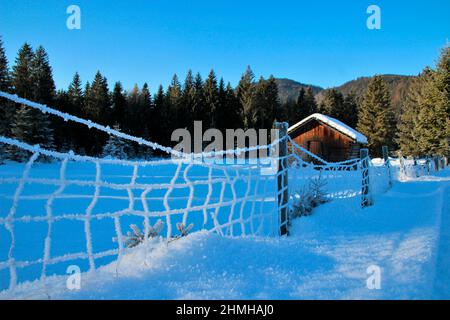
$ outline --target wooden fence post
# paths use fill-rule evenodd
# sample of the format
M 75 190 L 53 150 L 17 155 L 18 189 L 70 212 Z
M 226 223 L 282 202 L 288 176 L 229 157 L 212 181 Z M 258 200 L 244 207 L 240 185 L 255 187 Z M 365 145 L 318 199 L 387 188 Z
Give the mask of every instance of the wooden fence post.
M 283 140 L 281 140 L 278 145 L 278 167 L 277 172 L 278 194 L 278 206 L 280 226 L 280 235 L 289 235 L 288 226 L 289 219 L 288 212 L 289 191 L 288 188 L 288 163 L 287 154 L 288 152 L 287 139 L 282 139 L 287 135 L 288 123 L 284 122 L 275 122 L 275 129 L 279 129 L 279 133 L 278 137 Z
M 398 151 L 398 155 L 400 171 L 400 177 L 401 179 L 405 179 L 406 177 L 406 170 L 403 155 L 401 151 Z
M 372 205 L 372 201 L 370 196 L 369 183 L 370 183 L 369 176 L 369 165 L 368 150 L 367 148 L 363 148 L 361 149 L 360 150 L 361 168 L 362 176 L 362 188 L 361 201 L 361 205 L 363 208 Z
M 382 151 L 384 162 L 387 167 L 388 172 L 389 188 L 392 186 L 391 170 L 390 167 L 389 155 L 388 146 L 382 146 Z
M 439 162 L 437 157 L 435 156 L 434 155 L 433 159 L 435 166 L 435 171 L 439 171 L 440 167 L 439 169 Z

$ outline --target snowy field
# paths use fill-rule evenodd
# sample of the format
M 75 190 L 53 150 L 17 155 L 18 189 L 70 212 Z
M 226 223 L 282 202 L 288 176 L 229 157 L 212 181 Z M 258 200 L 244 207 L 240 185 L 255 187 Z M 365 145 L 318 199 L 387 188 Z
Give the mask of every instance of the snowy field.
M 168 243 L 157 240 L 131 250 L 118 261 L 105 260 L 102 267 L 90 273 L 82 273 L 80 291 L 69 291 L 66 287 L 67 276 L 52 276 L 47 278 L 45 289 L 40 281 L 22 283 L 12 292 L 5 291 L 0 294 L 1 299 L 21 298 L 84 299 L 260 299 L 339 299 L 370 298 L 403 299 L 450 298 L 450 209 L 449 205 L 450 183 L 450 169 L 432 175 L 395 183 L 387 193 L 375 195 L 375 206 L 361 209 L 350 203 L 357 199 L 338 198 L 316 209 L 314 215 L 294 220 L 291 237 L 224 237 L 208 232 L 195 232 L 186 237 Z M 79 235 L 75 229 L 62 227 L 58 236 L 61 253 L 66 251 L 68 247 L 86 246 L 81 225 Z M 34 231 L 25 229 L 31 225 L 24 223 L 22 232 L 28 232 L 27 237 L 16 245 L 18 255 L 20 245 L 27 254 L 36 247 L 36 258 L 42 257 L 43 244 L 35 241 L 46 237 Z M 381 268 L 381 290 L 369 290 L 366 286 L 367 268 L 374 264 Z M 100 242 L 93 247 L 107 249 L 112 244 L 114 225 L 98 227 Z M 0 261 L 5 261 L 6 250 L 1 241 Z M 3 282 L 8 278 L 7 269 L 2 271 L 0 278 Z M 7 239 L 7 235 L 3 229 L 0 233 L 0 239 Z M 124 221 L 123 229 L 132 221 Z M 8 173 L 14 174 L 14 169 L 8 168 Z M 29 203 L 30 209 L 39 207 Z M 55 237 L 58 235 L 55 222 Z
M 14 240 L 13 257 L 18 265 L 25 265 L 17 268 L 17 283 L 41 278 L 46 239 L 50 239 L 49 259 L 57 259 L 47 265 L 46 274 L 64 274 L 69 265 L 78 265 L 83 272 L 88 270 L 89 262 L 86 248 L 91 245 L 96 267 L 107 264 L 117 259 L 118 242 L 114 239 L 118 237 L 118 230 L 125 235 L 133 224 L 144 230 L 144 216 L 150 217 L 148 222 L 151 227 L 160 219 L 164 222 L 161 237 L 172 237 L 178 234 L 176 223 L 193 224 L 192 232 L 203 230 L 214 231 L 224 235 L 258 234 L 271 237 L 278 233 L 277 222 L 276 181 L 274 175 L 261 175 L 260 171 L 246 166 L 243 170 L 230 167 L 215 167 L 184 164 L 171 160 L 152 165 L 140 165 L 136 171 L 133 165 L 101 164 L 98 171 L 94 162 L 68 162 L 64 172 L 64 183 L 60 178 L 62 162 L 33 164 L 23 189 L 15 205 L 14 195 L 21 180 L 25 164 L 11 163 L 0 166 L 0 219 L 6 220 L 14 207 Z M 0 227 L 0 290 L 8 288 L 11 277 L 7 263 L 12 237 L 4 222 Z M 96 176 L 98 172 L 101 185 L 96 191 Z M 51 217 L 51 234 L 49 234 L 49 213 Z M 89 214 L 89 233 L 85 217 Z

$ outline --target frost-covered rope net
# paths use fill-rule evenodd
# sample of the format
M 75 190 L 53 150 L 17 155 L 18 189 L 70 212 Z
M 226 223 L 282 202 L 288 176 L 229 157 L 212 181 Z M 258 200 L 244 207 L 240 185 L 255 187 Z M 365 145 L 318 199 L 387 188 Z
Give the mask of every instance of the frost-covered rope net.
M 180 225 L 186 228 L 192 224 L 192 231 L 205 230 L 227 236 L 262 235 L 266 236 L 277 235 L 279 228 L 277 194 L 277 172 L 272 170 L 272 161 L 259 161 L 250 165 L 216 165 L 183 160 L 171 160 L 138 162 L 96 158 L 52 151 L 1 136 L 0 143 L 14 146 L 31 153 L 27 163 L 12 163 L 0 167 L 0 229 L 0 269 L 2 289 L 11 288 L 24 280 L 43 279 L 51 273 L 65 273 L 65 268 L 73 264 L 85 266 L 84 270 L 91 270 L 113 258 L 120 258 L 126 248 L 127 239 L 126 234 L 134 224 L 145 234 L 161 220 L 163 224 L 160 235 L 170 241 L 182 235 Z M 51 158 L 52 162 L 46 163 L 38 161 L 43 156 Z M 9 278 L 9 285 L 3 282 Z
M 137 137 L 130 136 L 103 126 L 0 91 L 0 96 L 62 118 L 67 121 L 74 121 L 118 137 L 160 150 L 179 158 L 154 161 L 133 161 L 83 156 L 69 152 L 65 153 L 49 150 L 7 137 L 0 136 L 0 144 L 9 145 L 29 153 L 29 160 L 25 163 L 9 162 L 5 165 L 0 165 L 0 290 L 14 288 L 23 281 L 43 279 L 52 274 L 65 274 L 68 266 L 77 265 L 84 271 L 93 270 L 99 266 L 121 258 L 137 235 L 143 241 L 149 241 L 150 235 L 157 229 L 158 237 L 171 242 L 189 232 L 204 230 L 226 236 L 240 236 L 253 235 L 274 236 L 279 234 L 280 227 L 277 178 L 283 170 L 277 170 L 278 159 L 273 151 L 281 140 L 275 141 L 269 145 L 200 154 L 204 157 L 231 155 L 237 156 L 255 150 L 263 150 L 268 157 L 253 159 L 242 164 L 223 165 L 202 161 L 200 157 L 181 153 L 177 151 Z
M 324 160 L 300 146 L 293 140 L 293 139 L 289 138 L 289 161 L 290 165 L 289 174 L 289 186 L 291 197 L 300 196 L 308 189 L 311 188 L 311 183 L 321 183 L 325 196 L 330 200 L 343 200 L 342 203 L 348 206 L 353 210 L 358 210 L 360 206 L 362 183 L 361 163 L 360 159 L 352 159 L 341 162 L 332 163 Z

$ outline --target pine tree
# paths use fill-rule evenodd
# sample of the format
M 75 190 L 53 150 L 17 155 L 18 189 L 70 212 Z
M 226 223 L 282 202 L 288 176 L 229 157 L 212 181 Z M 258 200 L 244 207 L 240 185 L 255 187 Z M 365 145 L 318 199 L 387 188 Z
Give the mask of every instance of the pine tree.
M 168 112 L 167 108 L 166 99 L 162 85 L 160 85 L 156 94 L 154 98 L 154 115 L 152 118 L 151 127 L 151 131 L 155 141 L 159 143 L 164 145 L 168 140 L 166 135 L 168 131 L 167 128 L 169 124 Z
M 120 82 L 116 82 L 114 86 L 113 92 L 112 95 L 112 121 L 116 123 L 119 127 L 124 126 L 124 122 L 127 105 L 127 103 L 126 98 L 124 94 L 122 85 Z
M 110 157 L 118 159 L 128 159 L 129 147 L 127 142 L 120 138 L 114 135 L 110 135 L 107 142 L 103 148 L 103 156 L 106 157 Z M 117 123 L 113 126 L 114 130 L 120 131 L 120 127 Z
M 85 96 L 85 103 L 83 113 L 84 116 L 94 122 L 101 123 L 106 123 L 105 115 L 107 112 L 110 105 L 109 98 L 109 93 L 106 78 L 103 77 L 98 70 L 91 85 L 87 84 Z
M 325 96 L 321 103 L 320 108 L 320 113 L 330 116 L 339 120 L 343 119 L 345 117 L 344 108 L 344 98 L 342 93 L 335 89 L 330 89 L 325 92 Z
M 32 100 L 39 103 L 50 106 L 54 106 L 55 96 L 56 95 L 55 84 L 53 78 L 52 69 L 50 65 L 48 56 L 45 50 L 42 46 L 39 46 L 35 52 L 32 63 L 31 76 L 33 87 L 32 86 L 33 93 Z M 36 117 L 35 121 L 41 126 L 40 130 L 47 141 L 42 141 L 41 144 L 49 149 L 54 146 L 54 139 L 53 132 L 60 126 L 65 125 L 63 120 L 55 118 L 50 119 L 48 115 L 38 111 Z M 59 149 L 62 145 L 55 145 Z
M 100 72 L 98 71 L 95 76 L 94 80 L 91 85 L 87 82 L 85 93 L 85 102 L 83 106 L 83 117 L 97 123 L 103 124 L 107 124 L 110 110 L 109 92 L 106 78 L 102 76 Z M 105 144 L 108 137 L 105 133 L 92 129 L 87 139 L 85 146 L 86 152 L 92 155 L 97 155 L 101 154 L 103 145 Z
M 243 117 L 244 127 L 248 128 L 252 127 L 254 114 L 253 110 L 253 101 L 255 92 L 255 88 L 253 83 L 254 81 L 254 75 L 249 65 L 246 71 L 242 76 L 239 82 L 237 89 L 237 96 L 242 107 L 243 113 Z
M 292 102 L 286 103 L 286 108 L 289 114 L 288 121 L 292 125 L 298 122 L 312 114 L 316 113 L 318 108 L 315 99 L 314 94 L 311 87 L 308 87 L 305 89 L 301 86 L 299 93 L 296 103 Z
M 343 107 L 342 112 L 340 116 L 340 120 L 349 126 L 353 128 L 355 128 L 357 124 L 358 116 L 358 106 L 357 99 L 356 95 L 352 92 L 345 96 L 343 103 Z
M 165 100 L 165 118 L 165 141 L 166 141 L 165 145 L 169 145 L 171 142 L 170 140 L 172 132 L 177 128 L 178 124 L 182 122 L 181 117 L 183 113 L 181 104 L 182 102 L 182 90 L 181 85 L 176 74 L 174 74 L 171 82 L 167 89 Z
M 216 112 L 219 107 L 219 94 L 216 76 L 213 70 L 211 70 L 207 78 L 204 83 L 203 90 L 205 99 L 205 103 L 206 109 L 203 118 L 203 128 L 205 129 L 212 128 L 216 128 L 217 122 Z
M 31 77 L 32 85 L 33 92 L 32 99 L 36 102 L 50 106 L 53 105 L 55 94 L 55 85 L 52 73 L 52 69 L 49 63 L 49 59 L 47 54 L 44 48 L 40 45 L 35 52 L 32 62 Z
M 266 112 L 269 108 L 267 103 L 266 94 L 266 86 L 264 78 L 261 76 L 254 90 L 253 98 L 251 101 L 251 106 L 249 110 L 247 110 L 246 118 L 247 124 L 249 128 L 261 129 L 265 128 L 266 120 L 267 116 Z
M 6 99 L 0 98 L 0 135 L 7 136 L 11 135 L 11 128 L 13 120 L 14 120 L 15 108 L 13 103 Z M 0 36 L 0 91 L 7 92 L 12 92 L 11 76 L 10 71 L 8 66 L 8 62 L 3 45 L 2 40 Z M 6 157 L 6 146 L 0 143 L 0 164 Z
M 369 84 L 359 111 L 357 129 L 368 138 L 368 146 L 371 154 L 375 156 L 380 156 L 382 146 L 387 145 L 392 150 L 394 149 L 395 145 L 393 140 L 394 136 L 395 127 L 393 123 L 393 117 L 390 94 L 381 76 L 376 75 L 372 78 Z
M 32 69 L 32 65 L 34 57 L 34 53 L 31 47 L 27 42 L 21 48 L 18 53 L 14 67 L 13 65 L 12 82 L 15 93 L 22 98 L 29 99 L 33 98 L 32 93 L 33 84 L 31 75 Z
M 421 153 L 425 155 L 429 155 L 448 156 L 450 151 L 450 96 L 450 49 L 448 44 L 442 51 L 436 68 L 423 86 L 423 97 L 418 116 L 418 129 L 420 133 L 418 142 Z
M 138 118 L 140 117 L 139 110 L 139 101 L 140 91 L 139 87 L 136 83 L 130 92 L 127 93 L 126 100 L 125 124 L 123 129 L 127 132 L 133 135 L 136 135 L 138 130 L 137 125 Z
M 8 62 L 3 44 L 2 38 L 0 36 L 0 91 L 6 92 L 10 92 L 12 87 L 11 80 L 11 76 L 10 71 L 8 66 Z
M 181 102 L 182 108 L 179 112 L 182 119 L 178 124 L 178 128 L 186 128 L 191 131 L 193 130 L 193 114 L 195 107 L 194 108 L 195 96 L 195 88 L 193 75 L 191 69 L 187 73 L 184 83 L 182 93 Z
M 225 85 L 223 78 L 221 78 L 219 82 L 219 108 L 216 110 L 215 117 L 217 120 L 216 128 L 220 130 L 225 136 L 226 132 L 226 129 L 233 129 L 242 128 L 242 111 L 238 100 L 235 94 L 234 90 L 229 82 Z
M 138 121 L 134 124 L 137 126 L 136 135 L 143 138 L 147 140 L 151 140 L 150 129 L 149 123 L 150 123 L 154 107 L 149 87 L 147 83 L 144 83 L 140 92 L 138 100 L 138 109 L 139 115 Z M 136 154 L 142 159 L 147 159 L 151 157 L 152 153 L 152 149 L 144 145 L 137 145 Z
M 51 69 L 48 62 L 48 58 L 43 48 L 39 47 L 36 57 L 29 45 L 26 42 L 19 51 L 15 64 L 13 68 L 12 81 L 16 92 L 19 96 L 46 104 L 54 100 L 54 84 L 51 73 Z M 38 144 L 49 149 L 53 147 L 53 132 L 47 115 L 36 109 L 21 105 L 17 109 L 11 131 L 12 136 L 16 139 L 34 145 Z M 29 156 L 28 152 L 12 147 L 8 149 L 9 157 L 14 160 L 19 161 L 25 161 Z
M 68 90 L 68 95 L 70 103 L 71 112 L 70 113 L 79 117 L 82 113 L 84 103 L 84 99 L 81 79 L 79 74 L 76 72 L 71 83 L 70 84 Z
M 62 152 L 66 152 L 70 150 L 75 150 L 75 128 L 79 126 L 73 122 L 66 122 L 60 118 L 56 118 L 53 123 L 54 127 L 54 142 L 58 150 Z M 56 94 L 55 101 L 55 105 L 59 111 L 70 114 L 72 114 L 72 108 L 68 92 L 63 90 L 59 90 Z
M 206 107 L 205 104 L 205 99 L 203 85 L 203 81 L 201 76 L 200 73 L 197 73 L 194 80 L 193 95 L 193 103 L 192 108 L 193 120 L 198 121 L 203 121 L 205 118 Z
M 421 156 L 421 151 L 419 145 L 420 134 L 419 127 L 419 118 L 420 108 L 423 101 L 423 90 L 424 86 L 432 75 L 432 69 L 425 69 L 418 77 L 414 79 L 408 91 L 401 108 L 401 113 L 397 127 L 397 142 L 404 155 L 409 156 Z
M 273 76 L 274 75 L 270 75 L 268 80 L 265 83 L 265 92 L 266 104 L 264 126 L 265 129 L 271 129 L 273 125 L 275 119 L 275 115 L 280 108 L 280 104 L 278 96 L 278 87 Z

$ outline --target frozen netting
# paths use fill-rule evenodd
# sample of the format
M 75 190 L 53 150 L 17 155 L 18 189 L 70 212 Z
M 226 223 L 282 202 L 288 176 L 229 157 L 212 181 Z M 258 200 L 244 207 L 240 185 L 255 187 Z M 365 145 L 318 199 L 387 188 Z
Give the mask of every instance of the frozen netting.
M 11 289 L 21 278 L 16 269 L 28 269 L 23 273 L 24 279 L 31 280 L 30 274 L 40 273 L 39 277 L 43 278 L 52 271 L 62 272 L 65 268 L 55 268 L 50 266 L 61 264 L 66 267 L 71 264 L 83 264 L 86 259 L 88 269 L 95 269 L 97 262 L 111 256 L 120 258 L 130 239 L 126 232 L 140 227 L 143 235 L 148 235 L 155 225 L 161 225 L 159 235 L 170 241 L 183 235 L 184 231 L 207 230 L 228 236 L 262 235 L 267 236 L 278 235 L 277 173 L 271 171 L 267 164 L 258 163 L 251 165 L 215 165 L 183 160 L 170 160 L 138 162 L 94 158 L 46 150 L 4 137 L 0 137 L 0 142 L 15 146 L 30 152 L 31 156 L 26 164 L 15 164 L 0 166 L 1 202 L 0 226 L 4 226 L 9 235 L 2 233 L 0 270 L 9 269 Z M 53 158 L 51 162 L 45 163 L 35 161 L 42 156 Z M 131 234 L 140 236 L 138 231 Z
M 360 167 L 360 159 L 353 159 L 341 162 L 331 163 L 324 160 L 300 146 L 293 140 L 289 138 L 290 150 L 289 154 L 290 162 L 289 186 L 292 192 L 301 188 L 309 183 L 313 179 L 319 179 L 323 180 L 324 188 L 329 199 L 350 198 L 360 195 L 361 189 L 362 177 Z M 305 161 L 305 154 L 308 159 L 315 161 L 313 162 Z
M 329 163 L 298 145 L 287 135 L 276 140 L 269 145 L 191 155 L 136 137 L 109 128 L 0 91 L 0 96 L 64 119 L 82 124 L 121 138 L 162 151 L 177 158 L 155 161 L 133 161 L 91 157 L 48 150 L 0 135 L 0 142 L 27 151 L 30 156 L 26 163 L 9 163 L 0 167 L 0 290 L 14 288 L 18 283 L 39 279 L 44 281 L 50 274 L 65 274 L 69 266 L 76 265 L 84 272 L 121 258 L 130 247 L 157 239 L 164 239 L 169 242 L 197 230 L 206 230 L 225 236 L 245 236 L 249 235 L 276 236 L 285 232 L 289 223 L 288 211 L 303 193 L 313 190 L 328 200 L 339 201 L 351 211 L 372 203 L 370 195 L 385 192 L 399 174 L 425 174 L 433 163 L 427 160 L 425 164 L 414 162 L 409 169 L 404 158 L 381 163 L 377 166 L 371 165 L 370 158 L 353 159 L 337 163 Z M 215 164 L 203 159 L 212 157 L 244 154 L 256 150 L 263 150 L 266 158 L 254 158 L 241 164 Z M 281 146 L 289 150 L 278 157 Z
M 130 136 L 111 129 L 2 92 L 1 96 L 68 120 L 78 122 L 119 137 L 162 150 L 179 158 L 154 161 L 132 161 L 90 157 L 77 155 L 72 152 L 64 153 L 49 150 L 0 135 L 0 143 L 20 148 L 31 155 L 26 163 L 9 163 L 5 166 L 0 166 L 0 289 L 11 289 L 23 281 L 39 279 L 44 280 L 49 274 L 64 274 L 70 265 L 78 265 L 83 272 L 120 258 L 129 247 L 157 238 L 172 241 L 193 231 L 206 230 L 226 236 L 244 236 L 248 235 L 277 236 L 280 230 L 277 177 L 280 173 L 272 168 L 278 161 L 267 158 L 248 161 L 243 164 L 224 165 L 202 162 L 193 157 L 142 139 Z M 265 154 L 270 154 L 280 141 L 275 141 L 271 145 L 201 154 L 205 157 L 232 154 L 236 155 L 256 149 L 267 149 Z

